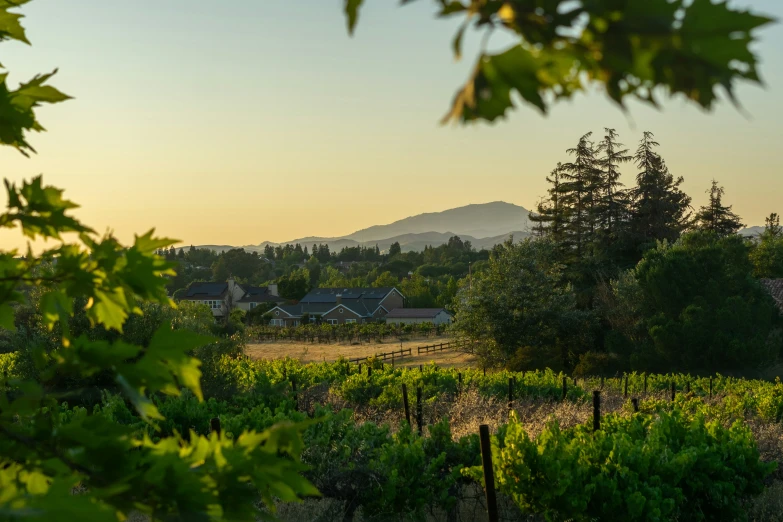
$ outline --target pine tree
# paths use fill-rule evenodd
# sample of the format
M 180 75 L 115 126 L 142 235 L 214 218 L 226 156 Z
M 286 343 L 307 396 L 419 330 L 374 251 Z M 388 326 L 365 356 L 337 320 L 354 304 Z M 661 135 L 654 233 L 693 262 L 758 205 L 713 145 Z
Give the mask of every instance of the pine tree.
M 597 166 L 596 162 L 594 145 L 590 140 L 592 133 L 588 133 L 581 137 L 577 146 L 566 151 L 574 157 L 574 161 L 562 166 L 562 174 L 561 199 L 563 207 L 567 210 L 568 219 L 564 224 L 565 243 L 570 246 L 577 260 L 582 260 L 589 254 L 595 238 L 598 196 L 600 187 L 600 171 Z
M 619 180 L 620 176 L 620 165 L 633 159 L 629 152 L 618 140 L 618 133 L 613 129 L 605 128 L 605 138 L 598 144 L 597 151 L 602 156 L 597 159 L 597 164 L 601 171 L 600 192 L 598 216 L 597 216 L 603 242 L 605 247 L 610 246 L 617 238 L 621 224 L 627 219 L 628 205 L 628 197 Z
M 691 198 L 679 188 L 684 181 L 682 177 L 674 178 L 662 158 L 654 149 L 659 146 L 651 132 L 645 132 L 633 159 L 639 171 L 636 178 L 636 186 L 630 191 L 631 205 L 631 213 L 629 227 L 629 240 L 634 264 L 641 256 L 643 250 L 661 240 L 675 241 L 688 224 Z
M 713 179 L 711 187 L 707 192 L 709 193 L 709 203 L 705 206 L 701 207 L 695 218 L 698 228 L 713 232 L 720 236 L 727 236 L 735 233 L 743 227 L 740 217 L 732 212 L 732 206 L 723 206 L 722 199 L 725 193 L 725 189 L 719 185 L 717 181 Z
M 537 237 L 548 237 L 558 244 L 562 244 L 564 230 L 568 217 L 568 210 L 563 204 L 562 191 L 563 193 L 563 183 L 561 182 L 562 164 L 560 162 L 557 166 L 545 180 L 551 185 L 548 191 L 549 197 L 540 202 L 536 208 L 537 214 L 529 213 L 529 220 L 537 224 L 533 232 Z
M 764 235 L 768 237 L 775 238 L 783 236 L 783 228 L 781 228 L 779 215 L 776 213 L 771 213 L 765 220 L 765 228 Z

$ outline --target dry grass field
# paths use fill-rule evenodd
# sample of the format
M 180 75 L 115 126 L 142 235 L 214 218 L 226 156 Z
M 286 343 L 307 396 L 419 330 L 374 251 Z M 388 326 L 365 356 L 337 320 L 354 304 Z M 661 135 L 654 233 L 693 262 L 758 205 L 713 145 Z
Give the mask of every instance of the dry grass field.
M 395 365 L 404 366 L 414 366 L 434 362 L 441 367 L 463 367 L 472 365 L 476 361 L 473 356 L 451 350 L 445 350 L 441 352 L 432 352 L 428 354 L 417 355 L 416 348 L 422 346 L 448 342 L 450 339 L 444 337 L 436 338 L 431 337 L 404 341 L 387 341 L 382 343 L 342 344 L 338 343 L 328 344 L 307 343 L 291 341 L 265 342 L 246 345 L 246 354 L 253 359 L 276 359 L 288 357 L 300 360 L 304 363 L 313 362 L 334 362 L 340 357 L 350 358 L 363 357 L 394 351 L 412 349 L 413 356 L 395 360 Z

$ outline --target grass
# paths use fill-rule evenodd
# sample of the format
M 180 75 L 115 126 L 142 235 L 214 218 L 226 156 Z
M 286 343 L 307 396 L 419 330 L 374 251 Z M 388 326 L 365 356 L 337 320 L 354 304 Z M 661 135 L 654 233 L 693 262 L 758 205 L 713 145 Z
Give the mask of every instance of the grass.
M 409 367 L 434 362 L 439 366 L 444 368 L 455 367 L 463 367 L 475 365 L 476 358 L 471 355 L 451 350 L 446 350 L 427 354 L 417 355 L 416 348 L 422 346 L 449 342 L 450 338 L 440 337 L 430 337 L 411 340 L 377 342 L 356 344 L 344 343 L 324 344 L 289 341 L 268 342 L 248 344 L 244 352 L 253 359 L 280 359 L 288 357 L 300 360 L 304 363 L 315 362 L 334 362 L 340 357 L 351 358 L 371 356 L 380 353 L 411 349 L 413 356 L 395 359 L 395 365 Z

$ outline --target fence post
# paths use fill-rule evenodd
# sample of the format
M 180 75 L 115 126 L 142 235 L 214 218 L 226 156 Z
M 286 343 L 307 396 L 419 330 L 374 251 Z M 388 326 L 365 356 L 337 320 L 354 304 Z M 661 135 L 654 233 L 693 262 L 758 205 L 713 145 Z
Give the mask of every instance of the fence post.
M 423 372 L 423 367 L 421 363 L 419 366 L 420 373 L 421 372 Z
M 371 377 L 372 373 L 372 366 L 368 364 L 368 378 Z
M 624 390 L 624 398 L 627 398 L 628 396 L 628 376 L 626 373 L 625 377 Z
M 483 375 L 485 378 L 486 374 L 486 367 L 483 367 Z
M 296 382 L 296 378 L 294 376 L 291 381 L 292 383 L 292 388 L 294 399 L 294 410 L 298 412 L 298 398 Z
M 508 383 L 508 407 L 509 415 L 511 411 L 513 406 L 514 388 L 514 384 L 513 377 L 510 377 Z
M 690 393 L 691 390 L 690 381 L 687 381 L 686 384 L 686 393 Z
M 600 391 L 597 390 L 593 392 L 593 432 L 600 430 L 601 415 L 600 410 Z
M 634 412 L 637 413 L 639 412 L 638 398 L 632 398 L 631 400 Z
M 709 395 L 711 399 L 713 395 L 713 378 L 714 377 L 710 376 L 709 381 Z
M 491 445 L 488 425 L 480 425 L 479 429 L 483 471 L 484 477 L 488 519 L 489 522 L 497 522 L 499 521 L 493 471 L 491 451 Z
M 404 405 L 404 409 L 406 420 L 410 426 L 411 425 L 409 405 L 408 396 L 407 386 L 403 382 L 402 387 L 403 401 Z
M 674 381 L 672 381 L 671 384 L 671 400 L 672 402 L 675 400 L 676 390 L 676 386 Z
M 220 435 L 221 431 L 221 426 L 219 417 L 215 417 L 210 420 L 210 432 L 217 433 L 218 437 Z
M 440 351 L 443 351 L 443 343 L 440 343 Z
M 567 381 L 568 381 L 566 376 L 563 377 L 562 388 L 562 400 L 565 401 L 567 397 Z
M 460 371 L 458 374 L 458 395 L 460 395 L 462 390 L 462 375 Z
M 395 355 L 393 351 L 392 353 L 392 368 L 394 368 L 395 364 Z
M 422 406 L 421 391 L 421 387 L 417 387 L 417 419 L 418 431 L 421 436 L 423 429 L 423 423 Z

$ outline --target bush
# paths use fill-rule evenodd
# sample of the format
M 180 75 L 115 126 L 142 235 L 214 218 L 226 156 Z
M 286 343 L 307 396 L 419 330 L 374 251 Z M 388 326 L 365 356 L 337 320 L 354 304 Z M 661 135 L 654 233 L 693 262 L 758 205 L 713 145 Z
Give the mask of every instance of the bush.
M 760 494 L 766 478 L 776 465 L 762 463 L 750 429 L 739 420 L 727 429 L 717 421 L 707 422 L 699 415 L 691 419 L 676 411 L 672 413 L 662 412 L 656 417 L 638 415 L 628 418 L 612 415 L 604 416 L 601 430 L 594 433 L 590 427 L 583 425 L 561 431 L 557 423 L 552 423 L 532 441 L 515 415 L 493 441 L 493 459 L 496 479 L 501 492 L 509 496 L 524 511 L 542 514 L 549 518 L 581 520 L 643 520 L 734 521 L 743 517 L 742 502 L 747 496 Z M 480 480 L 481 468 L 477 467 L 465 472 Z

